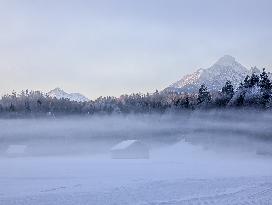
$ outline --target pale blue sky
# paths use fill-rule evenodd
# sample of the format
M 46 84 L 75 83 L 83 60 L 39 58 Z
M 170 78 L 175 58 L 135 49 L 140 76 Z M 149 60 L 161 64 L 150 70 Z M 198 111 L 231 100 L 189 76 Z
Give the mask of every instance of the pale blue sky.
M 204 68 L 208 67 L 220 57 L 226 54 L 234 56 L 239 62 L 248 67 L 253 66 L 272 68 L 272 1 L 268 0 L 146 0 L 107 0 L 88 1 L 80 0 L 35 0 L 31 1 L 25 0 L 0 0 L 0 89 L 0 95 L 13 90 L 30 89 L 47 91 L 56 87 L 60 87 L 69 92 L 80 92 L 91 98 L 108 95 L 118 96 L 123 93 L 140 92 L 151 92 L 157 89 L 162 89 L 183 76 L 201 67 Z

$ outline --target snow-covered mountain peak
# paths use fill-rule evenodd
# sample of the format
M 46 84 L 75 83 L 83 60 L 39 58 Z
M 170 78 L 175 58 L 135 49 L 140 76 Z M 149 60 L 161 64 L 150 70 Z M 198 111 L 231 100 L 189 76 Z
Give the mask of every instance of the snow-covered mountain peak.
M 235 58 L 229 55 L 225 55 L 218 60 L 211 67 L 204 69 L 199 69 L 191 74 L 186 75 L 178 81 L 172 84 L 164 90 L 166 91 L 183 92 L 187 92 L 191 93 L 193 92 L 197 92 L 201 84 L 205 84 L 209 90 L 217 91 L 221 89 L 227 80 L 230 80 L 234 86 L 234 87 L 238 87 L 245 77 L 247 75 L 251 73 L 248 69 L 235 60 Z
M 61 95 L 63 95 L 68 94 L 62 90 L 62 89 L 57 87 L 57 88 L 54 89 L 48 92 L 48 94 Z
M 62 99 L 62 98 L 71 100 L 72 101 L 82 102 L 89 101 L 89 99 L 83 95 L 79 93 L 67 93 L 63 90 L 60 88 L 56 88 L 52 90 L 47 93 L 48 96 L 52 97 L 56 97 L 58 99 Z
M 60 88 L 58 87 L 52 90 L 50 91 L 57 92 L 65 92 Z
M 214 65 L 225 66 L 231 66 L 237 63 L 235 58 L 229 55 L 225 55 L 219 59 Z

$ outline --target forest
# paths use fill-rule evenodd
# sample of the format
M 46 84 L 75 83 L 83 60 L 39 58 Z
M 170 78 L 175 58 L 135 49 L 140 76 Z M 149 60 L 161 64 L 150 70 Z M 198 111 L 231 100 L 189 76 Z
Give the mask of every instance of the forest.
M 26 90 L 19 93 L 14 92 L 3 96 L 0 101 L 0 117 L 15 117 L 38 116 L 50 116 L 73 115 L 113 114 L 146 113 L 156 113 L 177 112 L 187 110 L 210 109 L 271 109 L 272 105 L 272 84 L 265 69 L 259 75 L 254 73 L 250 76 L 246 76 L 243 82 L 241 82 L 238 88 L 234 88 L 231 81 L 227 81 L 220 91 L 209 91 L 204 83 L 200 87 L 198 93 L 184 93 L 164 91 L 159 92 L 157 89 L 154 93 L 149 93 L 145 94 L 139 93 L 128 95 L 122 95 L 119 97 L 111 97 L 113 96 L 102 97 L 86 102 L 71 101 L 68 99 L 59 99 L 51 97 L 39 91 L 32 91 Z

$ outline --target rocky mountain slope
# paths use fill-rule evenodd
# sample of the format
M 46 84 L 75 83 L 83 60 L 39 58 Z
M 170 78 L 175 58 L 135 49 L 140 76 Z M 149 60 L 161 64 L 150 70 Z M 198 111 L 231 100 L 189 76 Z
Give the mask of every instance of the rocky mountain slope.
M 68 99 L 72 101 L 82 102 L 87 101 L 89 101 L 89 99 L 83 95 L 79 93 L 67 93 L 61 89 L 60 88 L 56 88 L 52 90 L 47 93 L 50 97 L 57 97 L 55 98 L 59 99 L 63 98 Z
M 195 72 L 187 75 L 183 77 L 183 78 L 167 87 L 164 91 L 185 92 L 192 93 L 197 92 L 201 84 L 205 84 L 209 90 L 213 91 L 217 91 L 221 89 L 227 80 L 230 80 L 235 87 L 239 86 L 240 82 L 242 82 L 246 76 L 251 74 L 253 72 L 258 73 L 261 71 L 257 68 L 248 69 L 235 60 L 235 58 L 229 55 L 226 55 L 222 57 L 210 67 L 206 69 L 199 69 Z

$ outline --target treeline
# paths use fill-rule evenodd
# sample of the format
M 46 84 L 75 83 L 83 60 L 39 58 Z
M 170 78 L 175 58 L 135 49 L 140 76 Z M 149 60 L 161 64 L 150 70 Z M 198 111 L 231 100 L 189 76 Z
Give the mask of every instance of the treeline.
M 272 84 L 264 68 L 260 75 L 254 73 L 250 76 L 247 76 L 237 89 L 235 89 L 230 81 L 227 81 L 221 91 L 215 92 L 210 92 L 204 84 L 200 86 L 198 93 L 194 94 L 173 92 L 159 92 L 143 94 L 140 93 L 128 95 L 123 95 L 118 98 L 114 97 L 100 97 L 93 101 L 83 102 L 70 101 L 69 99 L 59 99 L 51 97 L 38 91 L 23 91 L 19 94 L 14 92 L 12 94 L 3 96 L 0 101 L 0 116 L 23 116 L 32 115 L 36 116 L 40 115 L 42 116 L 47 115 L 52 116 L 56 115 L 79 114 L 84 114 L 88 115 L 97 114 L 126 113 L 153 113 L 176 112 L 185 110 L 221 108 L 242 108 L 251 107 L 263 109 L 270 109 L 272 105 L 271 95 L 272 91 Z
M 249 107 L 262 108 L 267 109 L 272 107 L 272 100 L 271 96 L 272 92 L 272 84 L 267 73 L 264 68 L 260 75 L 253 72 L 251 76 L 247 75 L 244 80 L 244 81 L 240 83 L 239 87 L 235 90 L 233 86 L 230 81 L 227 81 L 221 90 L 221 91 L 210 94 L 205 85 L 201 85 L 198 94 L 197 102 L 197 106 L 204 107 L 210 107 L 214 108 L 221 107 Z

